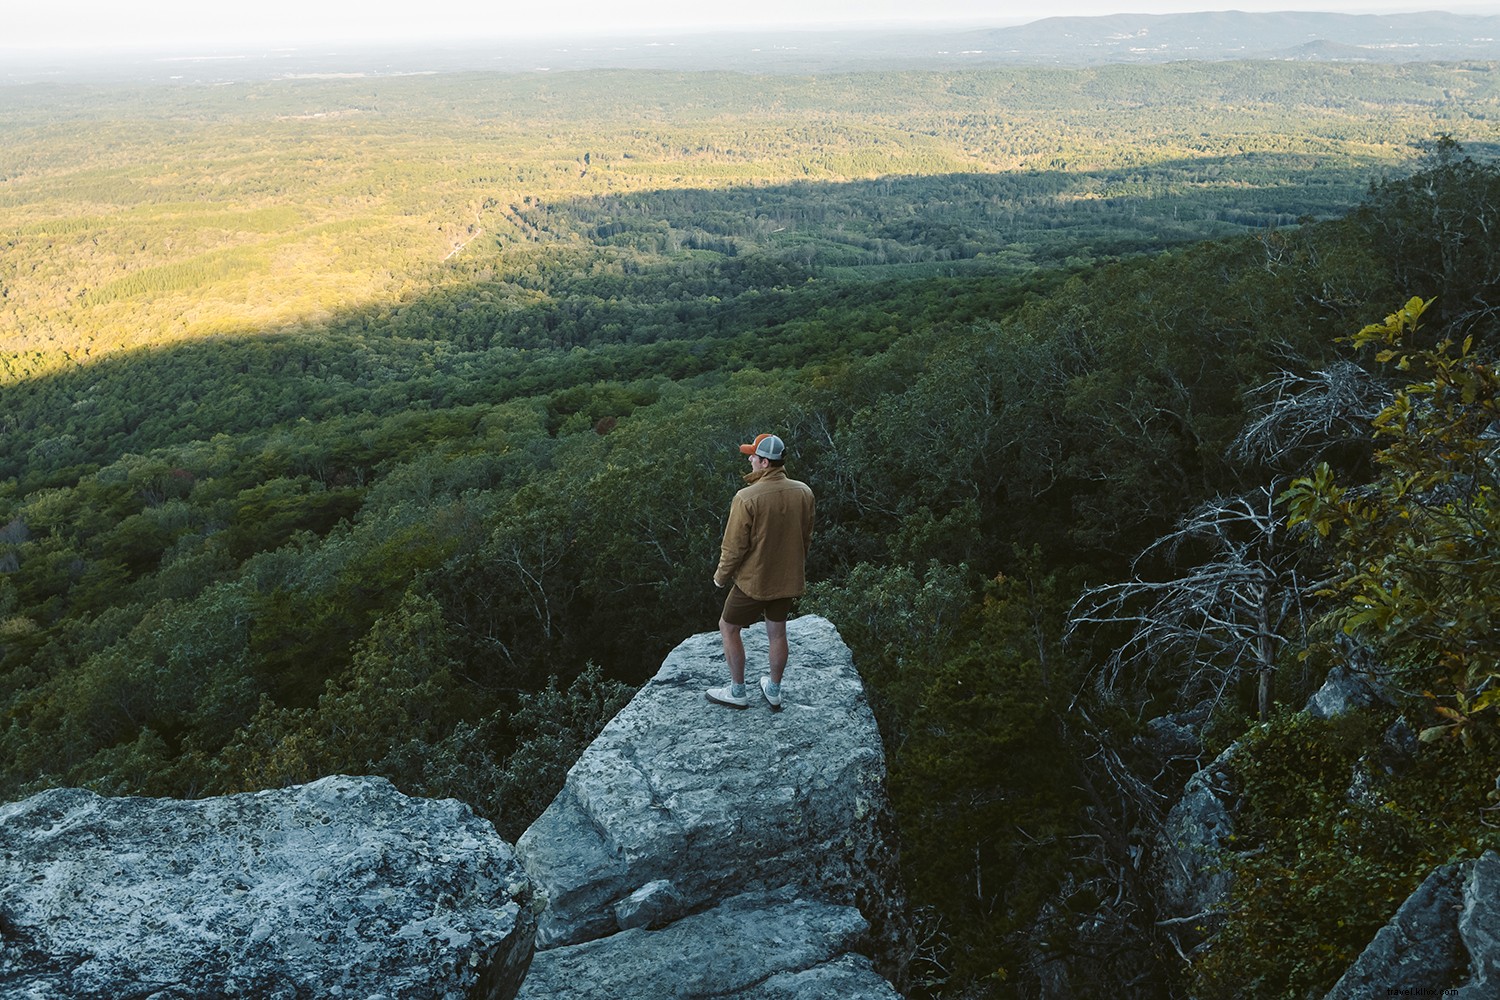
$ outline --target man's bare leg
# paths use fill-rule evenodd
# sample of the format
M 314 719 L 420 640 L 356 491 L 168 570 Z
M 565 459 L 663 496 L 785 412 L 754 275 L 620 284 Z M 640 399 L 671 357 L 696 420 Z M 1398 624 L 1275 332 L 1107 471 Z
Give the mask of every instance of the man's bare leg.
M 766 625 L 769 649 L 769 675 L 772 683 L 779 686 L 789 657 L 787 633 L 787 625 L 785 621 L 775 622 L 767 620 Z M 741 649 L 741 666 L 743 670 L 744 653 Z
M 719 625 L 725 656 L 729 669 L 731 681 L 734 685 L 741 685 L 745 683 L 744 677 L 746 656 L 741 635 L 741 627 L 721 619 Z
M 741 709 L 748 707 L 744 681 L 745 655 L 741 634 L 741 627 L 720 619 L 720 629 L 725 658 L 730 670 L 731 684 L 727 686 L 710 688 L 704 693 L 710 701 Z

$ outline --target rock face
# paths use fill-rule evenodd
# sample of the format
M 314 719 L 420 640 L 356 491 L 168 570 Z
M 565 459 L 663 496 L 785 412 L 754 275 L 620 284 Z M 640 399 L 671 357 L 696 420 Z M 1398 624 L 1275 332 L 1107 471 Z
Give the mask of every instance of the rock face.
M 194 801 L 106 798 L 78 789 L 57 789 L 0 808 L 0 995 L 31 1000 L 101 1000 L 251 996 L 262 998 L 513 998 L 531 957 L 535 925 L 529 885 L 511 849 L 490 826 L 458 802 L 409 799 L 381 778 L 332 777 L 294 788 Z
M 856 908 L 800 899 L 786 890 L 776 893 L 751 893 L 733 898 L 708 911 L 684 917 L 657 930 L 635 928 L 592 941 L 540 952 L 523 989 L 522 997 L 587 998 L 591 1000 L 640 1000 L 645 997 L 735 997 L 744 1000 L 893 1000 L 899 995 L 872 969 L 869 960 L 856 952 L 867 939 L 868 925 Z
M 1226 863 L 1232 850 L 1239 800 L 1234 773 L 1236 756 L 1244 751 L 1237 742 L 1189 778 L 1155 836 L 1153 868 L 1162 927 L 1184 954 L 1203 945 L 1223 924 L 1222 908 L 1229 892 L 1231 877 Z M 1320 689 L 1308 701 L 1304 709 L 1312 718 L 1329 719 L 1382 704 L 1381 693 L 1365 674 L 1341 667 L 1331 670 Z M 1209 715 L 1207 704 L 1200 704 L 1193 711 L 1149 722 L 1145 748 L 1154 752 L 1164 767 L 1173 761 L 1191 759 L 1196 737 Z M 1379 753 L 1362 762 L 1351 778 L 1350 798 L 1360 795 L 1377 769 L 1388 774 L 1398 767 L 1405 739 L 1398 724 L 1391 727 Z
M 708 703 L 703 692 L 728 676 L 717 632 L 691 637 L 670 654 L 659 672 L 606 728 L 570 771 L 564 790 L 517 842 L 517 853 L 547 902 L 538 931 L 538 951 L 520 996 L 534 1000 L 551 997 L 630 998 L 896 998 L 888 977 L 900 979 L 906 952 L 880 739 L 847 648 L 829 621 L 807 616 L 788 623 L 791 652 L 782 711 L 772 712 L 755 684 L 767 658 L 763 627 L 745 631 L 751 708 L 738 710 Z
M 1148 720 L 1144 734 L 1136 740 L 1137 745 L 1150 754 L 1164 769 L 1178 762 L 1196 762 L 1192 765 L 1195 770 L 1200 767 L 1203 752 L 1202 733 L 1212 711 L 1213 700 L 1205 700 L 1194 708 Z
M 1217 929 L 1222 920 L 1219 912 L 1230 887 L 1230 877 L 1222 859 L 1234 832 L 1236 806 L 1231 768 L 1237 744 L 1225 750 L 1211 765 L 1195 773 L 1187 782 L 1182 795 L 1169 812 L 1157 837 L 1155 868 L 1163 924 L 1182 950 L 1194 949 Z
M 1490 850 L 1468 866 L 1459 924 L 1459 934 L 1469 958 L 1469 975 L 1457 994 L 1459 1000 L 1473 1000 L 1500 995 L 1500 856 Z
M 1458 929 L 1459 916 L 1463 906 L 1463 864 L 1449 864 L 1435 870 L 1401 906 L 1390 921 L 1326 996 L 1327 1000 L 1360 1000 L 1393 990 L 1392 995 L 1439 995 L 1454 983 L 1462 967 L 1463 946 Z
M 1305 707 L 1307 714 L 1314 718 L 1327 719 L 1380 704 L 1384 699 L 1379 689 L 1364 676 L 1346 667 L 1338 666 L 1330 670 L 1323 685 L 1309 699 Z
M 1375 995 L 1441 995 L 1462 1000 L 1486 1000 L 1500 995 L 1500 855 L 1490 850 L 1477 859 L 1440 867 L 1418 887 L 1329 993 L 1325 1000 L 1349 1000 Z

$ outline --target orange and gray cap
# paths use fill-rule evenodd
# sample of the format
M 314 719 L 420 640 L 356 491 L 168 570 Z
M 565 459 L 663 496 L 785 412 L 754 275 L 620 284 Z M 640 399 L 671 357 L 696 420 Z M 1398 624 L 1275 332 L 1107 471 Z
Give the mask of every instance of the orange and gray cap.
M 781 438 L 773 434 L 764 433 L 757 436 L 752 443 L 739 445 L 739 450 L 746 455 L 755 455 L 773 461 L 781 460 L 785 452 L 785 445 Z

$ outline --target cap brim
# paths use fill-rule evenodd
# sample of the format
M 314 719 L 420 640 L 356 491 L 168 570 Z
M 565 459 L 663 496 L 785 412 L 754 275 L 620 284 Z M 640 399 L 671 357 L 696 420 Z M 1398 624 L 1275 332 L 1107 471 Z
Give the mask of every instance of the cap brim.
M 752 455 L 755 451 L 755 445 L 751 444 L 743 444 L 739 446 L 739 450 L 746 455 Z

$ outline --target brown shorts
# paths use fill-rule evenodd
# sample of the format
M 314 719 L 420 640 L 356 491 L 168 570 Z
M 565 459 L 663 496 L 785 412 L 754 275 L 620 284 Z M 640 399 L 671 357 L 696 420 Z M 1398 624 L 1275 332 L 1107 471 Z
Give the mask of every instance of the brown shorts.
M 790 597 L 765 601 L 757 600 L 746 594 L 736 585 L 731 587 L 722 611 L 722 619 L 736 626 L 747 627 L 757 623 L 763 615 L 767 621 L 778 622 L 786 621 L 795 599 Z

